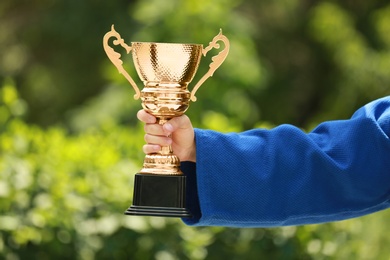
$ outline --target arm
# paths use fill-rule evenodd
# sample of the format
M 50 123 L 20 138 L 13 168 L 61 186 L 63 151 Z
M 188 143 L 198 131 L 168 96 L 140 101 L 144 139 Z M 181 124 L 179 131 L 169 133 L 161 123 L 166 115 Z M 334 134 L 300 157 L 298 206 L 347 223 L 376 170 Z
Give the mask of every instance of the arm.
M 361 216 L 389 207 L 390 189 L 390 96 L 371 103 L 357 111 L 350 120 L 323 122 L 310 133 L 305 133 L 299 129 L 290 125 L 282 125 L 271 130 L 257 129 L 241 133 L 222 134 L 214 131 L 195 129 L 196 147 L 191 135 L 194 131 L 188 118 L 182 118 L 180 124 L 175 120 L 169 129 L 155 129 L 152 123 L 145 127 L 147 144 L 144 148 L 144 152 L 150 152 L 152 146 L 158 147 L 166 141 L 178 144 L 182 142 L 192 143 L 190 151 L 196 151 L 196 157 L 192 157 L 192 162 L 182 162 L 182 169 L 188 177 L 187 203 L 195 218 L 183 219 L 188 225 L 214 225 L 248 227 L 261 227 L 305 224 L 326 222 Z M 190 138 L 181 135 L 185 140 L 179 140 L 177 132 L 184 132 L 190 133 Z M 165 137 L 171 133 L 173 138 Z M 144 117 L 138 117 L 145 122 Z
M 288 125 L 282 125 L 271 130 L 257 129 L 237 134 L 223 134 L 212 131 L 196 129 L 196 165 L 184 165 L 189 175 L 196 173 L 196 178 L 189 178 L 191 187 L 197 186 L 197 196 L 189 195 L 189 203 L 196 214 L 196 218 L 183 220 L 189 225 L 253 226 L 271 226 L 294 225 L 326 222 L 361 216 L 389 207 L 390 185 L 390 96 L 373 102 L 358 110 L 350 120 L 324 122 L 308 134 L 295 127 Z

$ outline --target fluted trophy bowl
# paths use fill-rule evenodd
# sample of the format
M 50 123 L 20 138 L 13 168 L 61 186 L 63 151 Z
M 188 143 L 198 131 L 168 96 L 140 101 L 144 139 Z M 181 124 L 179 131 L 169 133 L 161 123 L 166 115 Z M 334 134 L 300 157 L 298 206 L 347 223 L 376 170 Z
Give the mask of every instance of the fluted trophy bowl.
M 113 27 L 104 37 L 103 42 L 104 50 L 111 61 L 129 82 L 135 91 L 134 99 L 141 98 L 142 107 L 149 113 L 155 116 L 159 124 L 163 124 L 172 118 L 183 115 L 188 108 L 190 101 L 196 101 L 195 93 L 208 77 L 213 75 L 214 71 L 224 62 L 229 50 L 229 41 L 221 32 L 213 39 L 205 49 L 202 44 L 166 43 L 144 42 L 132 42 L 131 46 L 127 45 Z M 143 167 L 135 176 L 133 204 L 124 214 L 131 215 L 162 216 L 169 217 L 192 217 L 186 206 L 186 178 L 180 168 L 180 160 L 173 152 L 170 146 L 165 146 L 159 152 L 145 155 Z M 133 61 L 138 75 L 144 86 L 141 92 L 133 79 L 122 66 L 121 55 L 110 46 L 109 41 L 113 38 L 113 45 L 119 45 L 125 49 L 127 54 L 132 53 Z M 212 48 L 219 49 L 221 40 L 224 44 L 225 48 L 215 56 L 213 56 L 207 72 L 189 92 L 188 86 L 196 74 L 202 55 L 205 56 Z
M 189 107 L 190 93 L 187 87 L 194 77 L 199 65 L 202 53 L 203 46 L 199 44 L 156 43 L 140 42 L 132 42 L 132 48 L 133 60 L 138 74 L 144 85 L 141 95 L 142 105 L 146 111 L 163 120 L 182 115 Z

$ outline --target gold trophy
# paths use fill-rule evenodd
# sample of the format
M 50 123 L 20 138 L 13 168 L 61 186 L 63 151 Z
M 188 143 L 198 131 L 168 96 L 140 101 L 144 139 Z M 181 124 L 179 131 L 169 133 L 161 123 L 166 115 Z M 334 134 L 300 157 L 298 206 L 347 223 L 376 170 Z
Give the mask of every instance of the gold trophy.
M 129 82 L 136 92 L 134 99 L 141 98 L 143 108 L 149 113 L 155 116 L 159 124 L 163 124 L 172 118 L 182 115 L 188 109 L 190 100 L 196 101 L 195 93 L 207 78 L 211 77 L 216 69 L 223 63 L 229 51 L 229 41 L 221 32 L 213 39 L 206 48 L 199 44 L 162 43 L 146 42 L 132 42 L 131 46 L 127 45 L 112 25 L 111 30 L 103 37 L 103 44 L 106 54 L 119 71 Z M 124 214 L 129 215 L 158 216 L 173 217 L 191 217 L 191 213 L 186 208 L 185 202 L 186 186 L 186 179 L 180 168 L 180 162 L 177 156 L 173 154 L 171 146 L 163 147 L 160 152 L 146 155 L 144 160 L 143 167 L 135 176 L 133 203 Z M 114 38 L 112 45 L 119 45 L 125 49 L 127 54 L 132 53 L 133 62 L 139 77 L 145 85 L 141 92 L 133 79 L 125 70 L 122 65 L 121 54 L 117 53 L 109 44 L 110 38 Z M 219 41 L 224 42 L 224 49 L 212 58 L 209 69 L 190 92 L 187 87 L 192 80 L 198 68 L 203 53 L 203 57 L 213 48 L 220 49 Z

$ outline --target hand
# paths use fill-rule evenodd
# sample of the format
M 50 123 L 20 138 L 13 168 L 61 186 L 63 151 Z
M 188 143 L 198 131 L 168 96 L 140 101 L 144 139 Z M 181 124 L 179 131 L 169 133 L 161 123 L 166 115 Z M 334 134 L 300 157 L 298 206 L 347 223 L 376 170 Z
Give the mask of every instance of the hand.
M 145 136 L 145 140 L 147 144 L 143 146 L 143 152 L 147 154 L 159 152 L 162 146 L 166 146 L 171 145 L 174 154 L 178 156 L 181 161 L 189 161 L 196 162 L 196 149 L 194 129 L 188 116 L 184 115 L 177 117 L 175 117 L 163 125 L 158 125 L 156 117 L 141 109 L 137 114 L 139 120 L 145 123 L 144 129 L 146 133 Z

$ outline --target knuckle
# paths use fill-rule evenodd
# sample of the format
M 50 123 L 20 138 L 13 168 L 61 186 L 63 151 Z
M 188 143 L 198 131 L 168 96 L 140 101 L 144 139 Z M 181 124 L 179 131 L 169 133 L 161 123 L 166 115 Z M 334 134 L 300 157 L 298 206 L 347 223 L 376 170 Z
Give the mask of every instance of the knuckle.
M 188 116 L 184 114 L 184 115 L 177 117 L 175 123 L 177 124 L 175 125 L 178 129 L 179 128 L 183 127 L 186 123 L 187 119 L 188 121 Z

